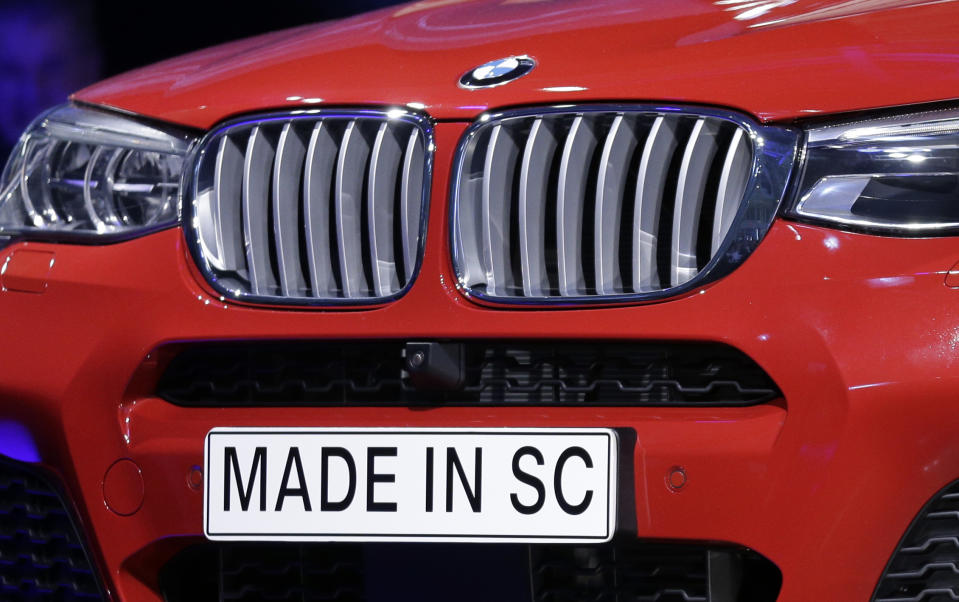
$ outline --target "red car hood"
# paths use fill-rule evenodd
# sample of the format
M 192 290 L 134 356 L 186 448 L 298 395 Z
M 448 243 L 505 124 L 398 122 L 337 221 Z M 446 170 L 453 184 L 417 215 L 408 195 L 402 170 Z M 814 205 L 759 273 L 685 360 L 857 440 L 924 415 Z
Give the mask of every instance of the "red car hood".
M 340 21 L 312 25 L 212 48 L 122 75 L 78 92 L 75 98 L 205 129 L 225 117 L 266 108 L 350 105 L 412 105 L 442 119 L 471 118 L 489 107 L 579 101 L 648 100 L 719 105 L 746 111 L 763 120 L 779 120 L 828 113 L 959 98 L 959 3 L 939 0 L 425 0 Z M 491 60 L 525 53 L 539 63 L 529 75 L 503 86 L 477 90 L 459 88 L 461 74 Z

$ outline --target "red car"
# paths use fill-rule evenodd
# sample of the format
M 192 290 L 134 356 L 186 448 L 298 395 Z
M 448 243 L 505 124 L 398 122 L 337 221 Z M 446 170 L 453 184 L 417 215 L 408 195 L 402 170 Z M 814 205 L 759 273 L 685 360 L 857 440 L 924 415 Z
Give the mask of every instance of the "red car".
M 959 4 L 921 0 L 605 0 L 556 2 L 424 0 L 346 20 L 275 33 L 175 58 L 92 86 L 37 119 L 25 133 L 0 182 L 0 600 L 237 601 L 241 600 L 758 602 L 959 600 L 959 109 Z

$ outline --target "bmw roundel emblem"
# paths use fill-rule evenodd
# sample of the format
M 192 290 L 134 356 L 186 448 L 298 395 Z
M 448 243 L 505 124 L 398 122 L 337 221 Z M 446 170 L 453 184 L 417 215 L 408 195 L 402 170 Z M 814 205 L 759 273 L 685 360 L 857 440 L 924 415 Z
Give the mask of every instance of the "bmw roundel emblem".
M 459 86 L 470 89 L 498 86 L 512 81 L 529 73 L 537 65 L 530 56 L 522 55 L 508 57 L 488 62 L 469 71 L 462 76 L 459 81 Z

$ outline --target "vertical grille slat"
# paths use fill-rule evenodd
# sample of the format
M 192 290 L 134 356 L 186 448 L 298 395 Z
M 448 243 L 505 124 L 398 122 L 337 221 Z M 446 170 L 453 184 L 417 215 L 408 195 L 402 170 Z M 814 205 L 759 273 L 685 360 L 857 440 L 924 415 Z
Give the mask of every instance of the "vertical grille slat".
M 300 224 L 299 201 L 306 148 L 304 141 L 292 123 L 286 123 L 283 127 L 278 143 L 274 168 L 272 202 L 277 262 L 282 294 L 286 296 L 301 296 L 305 288 L 305 283 L 300 256 L 299 233 Z
M 273 114 L 233 121 L 212 132 L 200 143 L 189 188 L 192 232 L 191 249 L 208 282 L 225 296 L 264 303 L 312 305 L 379 302 L 395 297 L 407 289 L 420 261 L 424 223 L 423 216 L 430 182 L 432 131 L 426 118 L 398 109 L 383 111 L 364 109 L 353 111 L 304 111 L 291 114 Z
M 718 188 L 711 241 L 711 248 L 713 255 L 717 252 L 728 232 L 732 222 L 740 206 L 748 179 L 751 159 L 746 140 L 742 130 L 737 129 L 728 147 L 723 164 L 721 177 Z
M 672 237 L 672 248 L 670 264 L 670 286 L 678 286 L 692 279 L 698 272 L 696 250 L 696 245 L 707 176 L 709 168 L 717 150 L 716 136 L 718 132 L 718 124 L 701 118 L 695 124 L 685 149 L 677 183 L 673 220 Z
M 484 115 L 466 131 L 456 154 L 452 209 L 453 261 L 459 288 L 484 300 L 513 304 L 600 303 L 658 299 L 687 292 L 734 270 L 754 250 L 773 221 L 793 170 L 800 133 L 790 127 L 761 125 L 738 113 L 711 108 L 655 105 L 570 105 L 514 110 Z
M 484 263 L 482 224 L 482 194 L 486 153 L 484 149 L 490 139 L 490 129 L 478 132 L 474 151 L 468 156 L 463 156 L 464 162 L 461 168 L 459 187 L 462 196 L 471 202 L 457 204 L 452 207 L 452 211 L 456 214 L 454 228 L 456 233 L 455 250 L 460 280 L 469 287 L 486 285 L 487 275 Z
M 276 295 L 276 278 L 272 268 L 270 256 L 269 209 L 270 177 L 275 154 L 275 145 L 261 127 L 255 127 L 249 137 L 243 171 L 243 207 L 247 260 L 250 272 L 251 291 L 258 295 Z
M 338 150 L 337 143 L 329 125 L 319 122 L 313 126 L 305 161 L 304 186 L 303 197 L 309 271 L 313 296 L 317 298 L 329 298 L 338 295 L 331 254 L 330 219 L 331 187 Z
M 369 171 L 368 220 L 370 250 L 374 291 L 377 296 L 387 296 L 399 289 L 399 276 L 397 272 L 393 240 L 396 179 L 399 172 L 401 157 L 401 149 L 396 130 L 388 123 L 383 123 L 379 127 L 373 148 Z
M 623 220 L 624 199 L 629 162 L 638 143 L 637 133 L 632 116 L 617 115 L 604 144 L 597 187 L 594 229 L 596 291 L 598 295 L 609 295 L 621 291 L 623 286 L 619 263 L 619 252 L 620 230 Z
M 482 197 L 482 216 L 484 267 L 486 272 L 487 290 L 490 294 L 509 294 L 515 285 L 509 260 L 510 226 L 510 207 L 513 197 L 513 182 L 519 154 L 519 146 L 510 130 L 502 126 L 495 126 L 491 135 L 484 166 L 484 183 Z
M 521 266 L 524 294 L 531 296 L 544 296 L 548 291 L 549 286 L 546 261 L 546 229 L 547 193 L 549 185 L 550 168 L 559 145 L 559 140 L 546 121 L 540 118 L 534 121 L 527 140 L 522 162 L 519 195 L 519 214 Z
M 368 296 L 368 287 L 362 261 L 362 206 L 364 199 L 363 182 L 371 152 L 371 146 L 363 131 L 359 121 L 353 121 L 347 127 L 339 153 L 336 176 L 335 205 L 337 244 L 339 253 L 340 273 L 344 296 L 349 297 Z
M 658 238 L 661 208 L 669 164 L 678 144 L 677 129 L 678 119 L 658 116 L 651 128 L 644 147 L 637 178 L 634 213 L 633 234 L 633 274 L 634 292 L 638 293 L 661 289 L 657 266 Z
M 408 282 L 412 279 L 416 256 L 418 250 L 420 225 L 423 207 L 422 200 L 416 197 L 423 187 L 423 176 L 426 153 L 423 143 L 422 136 L 418 129 L 413 129 L 408 138 L 403 163 L 403 169 L 401 177 L 401 219 L 402 245 L 404 264 L 404 281 Z
M 561 296 L 574 296 L 586 294 L 586 282 L 582 262 L 583 222 L 587 194 L 588 174 L 591 159 L 599 142 L 595 127 L 595 123 L 591 116 L 577 115 L 573 122 L 566 139 L 560 167 L 557 201 L 557 230 L 559 291 Z
M 242 237 L 241 207 L 242 189 L 243 153 L 236 141 L 227 136 L 222 139 L 217 154 L 215 168 L 215 176 L 216 186 L 213 192 L 211 201 L 217 226 L 215 229 L 217 257 L 221 260 L 222 269 L 226 271 L 238 271 L 245 268 L 246 260 Z

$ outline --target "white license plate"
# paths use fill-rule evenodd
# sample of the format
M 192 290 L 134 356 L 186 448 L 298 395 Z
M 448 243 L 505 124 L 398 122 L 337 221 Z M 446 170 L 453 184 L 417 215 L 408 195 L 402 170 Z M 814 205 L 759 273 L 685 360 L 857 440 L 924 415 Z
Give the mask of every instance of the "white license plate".
M 614 430 L 593 428 L 407 429 L 313 428 L 215 428 L 207 435 L 205 449 L 204 532 L 212 540 L 344 541 L 602 542 L 612 538 L 616 513 L 617 436 Z

